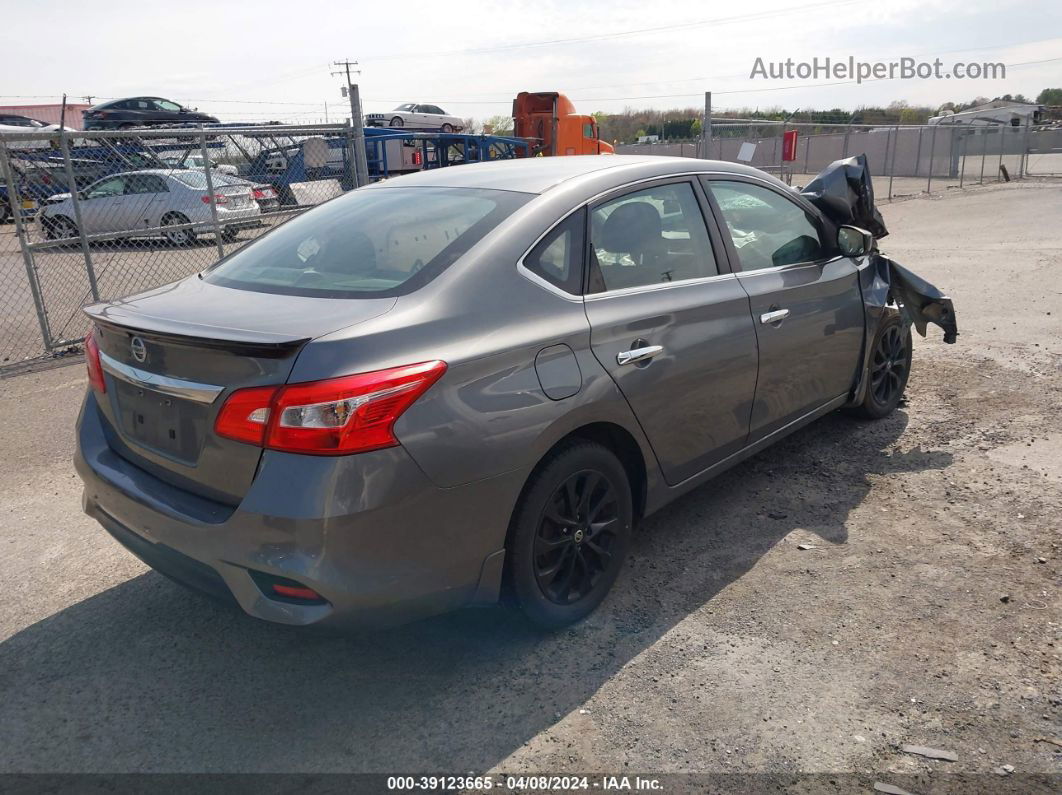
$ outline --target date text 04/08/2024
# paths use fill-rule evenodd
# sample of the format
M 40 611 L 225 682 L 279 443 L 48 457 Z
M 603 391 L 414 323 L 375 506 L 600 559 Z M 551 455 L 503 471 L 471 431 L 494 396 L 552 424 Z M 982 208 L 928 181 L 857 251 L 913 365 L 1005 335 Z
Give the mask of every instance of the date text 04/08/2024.
M 513 791 L 585 791 L 589 790 L 610 791 L 659 791 L 662 783 L 657 779 L 638 776 L 604 776 L 592 778 L 585 776 L 518 775 L 514 776 L 457 776 L 389 776 L 387 782 L 387 789 L 391 791 L 429 791 L 464 790 L 483 791 L 495 789 Z

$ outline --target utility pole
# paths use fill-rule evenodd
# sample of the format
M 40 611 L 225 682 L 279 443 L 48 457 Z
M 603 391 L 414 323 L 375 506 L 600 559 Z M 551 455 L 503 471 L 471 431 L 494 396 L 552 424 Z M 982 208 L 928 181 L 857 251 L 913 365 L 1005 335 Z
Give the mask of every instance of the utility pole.
M 711 92 L 705 92 L 705 112 L 704 123 L 702 127 L 702 135 L 704 138 L 704 159 L 710 159 L 711 155 L 711 145 L 712 135 L 711 114 L 712 110 L 711 105 Z
M 354 141 L 355 159 L 355 187 L 359 187 L 368 183 L 368 177 L 365 148 L 364 129 L 360 99 L 359 87 L 351 82 L 351 67 L 358 67 L 358 62 L 344 61 L 333 62 L 333 66 L 342 68 L 342 72 L 332 71 L 333 76 L 345 75 L 346 81 L 345 93 L 349 98 L 351 114 L 351 122 Z M 355 74 L 360 74 L 360 70 L 354 69 Z

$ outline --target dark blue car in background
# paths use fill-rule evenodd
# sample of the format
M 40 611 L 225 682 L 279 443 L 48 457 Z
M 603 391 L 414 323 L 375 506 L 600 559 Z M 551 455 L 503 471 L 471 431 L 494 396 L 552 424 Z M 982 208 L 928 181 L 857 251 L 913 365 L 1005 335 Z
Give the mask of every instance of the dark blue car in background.
M 169 100 L 158 97 L 136 97 L 113 100 L 97 105 L 83 112 L 84 130 L 126 129 L 145 126 L 164 126 L 207 123 L 215 124 L 220 121 L 215 117 L 189 109 Z

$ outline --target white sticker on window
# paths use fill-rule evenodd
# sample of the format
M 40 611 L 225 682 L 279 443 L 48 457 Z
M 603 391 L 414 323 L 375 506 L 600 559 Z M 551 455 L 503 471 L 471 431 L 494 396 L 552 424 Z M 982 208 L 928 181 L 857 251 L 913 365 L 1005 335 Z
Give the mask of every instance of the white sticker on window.
M 306 262 L 320 251 L 320 245 L 315 237 L 309 237 L 302 241 L 295 251 L 302 262 Z

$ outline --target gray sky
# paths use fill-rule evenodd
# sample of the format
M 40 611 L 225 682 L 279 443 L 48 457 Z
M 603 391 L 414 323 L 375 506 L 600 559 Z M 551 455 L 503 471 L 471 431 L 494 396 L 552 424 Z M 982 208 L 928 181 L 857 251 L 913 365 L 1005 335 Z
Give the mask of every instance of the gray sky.
M 722 2 L 547 0 L 463 4 L 477 12 L 463 13 L 460 4 L 437 2 L 338 2 L 264 0 L 223 2 L 141 0 L 75 4 L 53 0 L 7 6 L 0 45 L 8 56 L 0 80 L 0 104 L 47 102 L 66 91 L 74 102 L 84 93 L 100 98 L 147 94 L 163 96 L 209 111 L 225 120 L 313 121 L 324 118 L 326 101 L 332 120 L 348 114 L 338 78 L 329 75 L 329 61 L 347 58 L 361 61 L 359 81 L 366 111 L 387 110 L 404 101 L 432 102 L 461 117 L 507 115 L 518 90 L 567 92 L 581 112 L 700 106 L 704 90 L 713 90 L 715 107 L 852 108 L 900 99 L 927 104 L 1020 92 L 1032 98 L 1044 87 L 1062 87 L 1062 4 L 1056 0 L 1004 3 L 981 0 L 817 0 Z M 748 77 L 757 55 L 769 61 L 819 58 L 889 60 L 907 56 L 928 60 L 1002 62 L 1010 66 L 1005 80 L 899 80 L 837 85 L 835 80 L 753 80 Z

